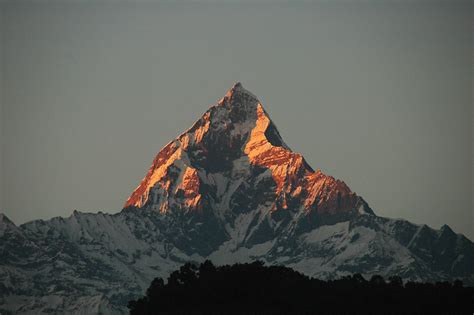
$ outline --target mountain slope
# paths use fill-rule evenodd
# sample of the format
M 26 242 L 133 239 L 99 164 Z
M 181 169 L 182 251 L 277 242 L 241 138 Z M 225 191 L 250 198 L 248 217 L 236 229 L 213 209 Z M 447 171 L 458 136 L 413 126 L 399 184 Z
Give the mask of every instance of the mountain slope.
M 322 225 L 308 232 L 297 234 L 292 237 L 282 234 L 271 240 L 242 245 L 241 240 L 245 232 L 232 234 L 230 239 L 223 241 L 209 256 L 202 256 L 192 252 L 189 247 L 199 248 L 203 237 L 194 239 L 196 232 L 177 228 L 179 219 L 166 216 L 156 212 L 130 207 L 117 214 L 93 214 L 76 212 L 68 218 L 56 218 L 46 221 L 37 220 L 17 227 L 13 225 L 1 228 L 0 247 L 0 309 L 18 312 L 37 311 L 69 312 L 77 314 L 110 313 L 124 312 L 127 300 L 143 294 L 152 279 L 158 276 L 164 277 L 187 261 L 201 262 L 208 258 L 219 264 L 249 261 L 260 259 L 270 264 L 285 265 L 312 276 L 328 279 L 358 272 L 367 277 L 378 273 L 384 276 L 399 275 L 405 279 L 429 281 L 461 279 L 467 284 L 474 285 L 472 262 L 474 258 L 474 244 L 460 234 L 452 234 L 445 228 L 437 231 L 425 226 L 417 226 L 406 221 L 382 218 L 371 215 L 362 215 L 330 225 Z M 246 214 L 242 214 L 238 220 L 244 220 Z
M 234 235 L 239 234 L 238 246 L 269 240 L 282 233 L 291 234 L 295 231 L 309 230 L 325 221 L 346 218 L 356 213 L 373 213 L 366 203 L 342 182 L 311 168 L 300 154 L 292 152 L 282 139 L 277 129 L 257 98 L 237 83 L 189 129 L 168 144 L 157 154 L 148 173 L 126 202 L 125 207 L 132 206 L 169 215 L 185 215 L 191 212 L 200 214 L 190 217 L 189 225 L 182 228 L 187 231 L 195 230 L 195 237 L 204 237 L 201 247 L 186 247 L 201 255 L 208 255 L 224 240 L 234 239 Z
M 7 310 L 17 313 L 42 312 L 86 314 L 124 312 L 127 301 L 142 294 L 154 277 L 164 277 L 187 261 L 201 262 L 206 259 L 222 264 L 260 259 L 269 264 L 286 265 L 311 276 L 328 279 L 358 272 L 368 277 L 375 274 L 386 276 L 399 275 L 405 279 L 429 281 L 461 279 L 467 284 L 474 285 L 474 243 L 444 225 L 439 231 L 400 220 L 377 217 L 365 201 L 342 182 L 311 168 L 300 154 L 292 152 L 285 143 L 258 99 L 237 83 L 216 105 L 211 107 L 193 126 L 160 150 L 145 178 L 127 200 L 123 210 L 116 214 L 74 212 L 70 217 L 33 221 L 16 227 L 5 215 L 0 215 L 0 312 Z
M 216 105 L 211 107 L 193 126 L 163 148 L 156 157 L 147 175 L 125 203 L 125 207 L 133 205 L 163 212 L 178 208 L 185 210 L 197 210 L 212 206 L 211 202 L 217 202 L 219 207 L 231 210 L 235 208 L 253 208 L 249 201 L 253 197 L 260 195 L 260 191 L 265 190 L 268 194 L 262 197 L 264 202 L 271 203 L 271 210 L 288 209 L 288 205 L 309 211 L 314 210 L 321 212 L 343 212 L 354 208 L 359 199 L 344 183 L 311 168 L 300 154 L 292 152 L 284 142 L 275 126 L 257 98 L 238 83 Z M 224 197 L 229 194 L 247 195 L 247 200 L 239 200 L 234 203 Z M 244 186 L 253 186 L 249 190 Z

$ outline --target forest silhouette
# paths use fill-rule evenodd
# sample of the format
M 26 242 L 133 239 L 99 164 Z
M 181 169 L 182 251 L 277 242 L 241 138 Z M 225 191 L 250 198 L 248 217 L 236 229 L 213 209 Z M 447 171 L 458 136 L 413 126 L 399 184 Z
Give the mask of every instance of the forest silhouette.
M 311 278 L 289 268 L 281 266 L 264 266 L 263 262 L 216 266 L 207 260 L 199 266 L 188 263 L 170 275 L 166 283 L 162 278 L 154 278 L 144 297 L 129 302 L 128 307 L 131 315 L 140 314 L 470 314 L 474 312 L 474 288 L 464 287 L 462 281 L 429 283 L 408 282 L 404 284 L 400 277 L 391 277 L 386 280 L 380 276 L 376 275 L 367 280 L 359 274 L 326 281 Z

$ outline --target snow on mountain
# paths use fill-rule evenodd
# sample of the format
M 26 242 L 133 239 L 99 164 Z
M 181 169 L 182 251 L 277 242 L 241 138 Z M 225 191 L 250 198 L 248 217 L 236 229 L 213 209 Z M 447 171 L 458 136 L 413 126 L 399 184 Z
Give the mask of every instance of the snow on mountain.
M 461 279 L 468 284 L 474 285 L 474 244 L 445 225 L 438 231 L 423 225 L 419 226 L 403 220 L 388 219 L 376 216 L 367 203 L 343 182 L 310 167 L 301 155 L 292 151 L 284 142 L 259 100 L 237 83 L 189 129 L 159 151 L 145 177 L 126 202 L 123 210 L 116 214 L 74 212 L 70 217 L 34 221 L 18 226 L 0 213 L 0 312 L 29 313 L 45 312 L 78 314 L 125 313 L 128 300 L 141 295 L 155 277 L 165 277 L 185 262 L 210 259 L 219 264 L 242 262 L 260 259 L 269 264 L 285 265 L 309 275 L 327 279 L 358 272 L 368 277 L 375 274 L 386 276 L 399 275 L 405 279 L 429 281 Z
M 252 194 L 263 198 L 265 202 L 271 203 L 271 212 L 288 208 L 290 203 L 293 209 L 297 206 L 299 210 L 323 212 L 341 212 L 353 209 L 360 200 L 344 183 L 311 168 L 300 154 L 292 152 L 284 142 L 275 126 L 257 98 L 237 82 L 216 105 L 211 107 L 192 127 L 168 144 L 159 152 L 146 176 L 127 201 L 124 207 L 131 206 L 142 207 L 165 213 L 171 209 L 198 210 L 211 207 L 213 203 L 230 210 L 239 207 L 254 208 L 248 202 Z M 248 195 L 245 199 L 232 200 L 233 195 Z M 261 196 L 260 191 L 268 192 L 265 196 Z

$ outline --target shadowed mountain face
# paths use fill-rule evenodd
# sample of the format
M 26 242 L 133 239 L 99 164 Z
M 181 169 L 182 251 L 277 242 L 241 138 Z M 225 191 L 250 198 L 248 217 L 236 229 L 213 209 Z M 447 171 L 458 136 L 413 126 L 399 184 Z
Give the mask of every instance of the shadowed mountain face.
M 164 147 L 157 155 L 147 175 L 125 203 L 125 207 L 133 206 L 147 210 L 156 211 L 166 215 L 190 215 L 190 225 L 184 228 L 197 230 L 197 235 L 207 235 L 209 231 L 218 236 L 215 244 L 199 254 L 208 255 L 224 240 L 232 239 L 232 233 L 239 232 L 239 243 L 260 242 L 272 239 L 278 234 L 290 233 L 294 230 L 308 230 L 324 222 L 325 217 L 341 219 L 360 213 L 372 213 L 367 204 L 347 187 L 345 183 L 312 169 L 301 155 L 292 151 L 283 141 L 277 129 L 256 97 L 237 83 L 189 129 Z M 239 222 L 243 215 L 249 215 L 247 221 Z
M 114 215 L 99 213 L 95 214 L 75 212 L 69 217 L 32 221 L 19 227 L 0 214 L 0 311 L 25 312 L 30 311 L 82 313 L 111 313 L 124 312 L 127 301 L 142 294 L 154 277 L 165 277 L 185 262 L 201 262 L 208 258 L 217 264 L 244 262 L 258 259 L 272 265 L 284 265 L 311 276 L 330 279 L 357 272 L 369 277 L 377 273 L 386 277 L 396 275 L 408 280 L 432 281 L 460 279 L 474 286 L 474 244 L 462 235 L 456 234 L 447 226 L 437 230 L 400 220 L 377 217 L 365 201 L 349 189 L 345 183 L 311 168 L 300 154 L 291 151 L 257 98 L 237 83 L 189 129 L 159 151 L 144 179 L 126 202 L 124 210 Z
M 169 211 L 199 211 L 210 208 L 214 212 L 240 212 L 260 206 L 272 212 L 285 211 L 308 213 L 344 213 L 355 209 L 362 202 L 344 183 L 311 168 L 300 154 L 292 152 L 284 142 L 275 126 L 257 98 L 238 83 L 215 105 L 211 107 L 192 127 L 166 146 L 159 152 L 146 176 L 124 205 L 135 206 L 165 213 Z M 259 204 L 249 204 L 249 200 L 258 199 Z M 234 193 L 241 200 L 233 200 Z

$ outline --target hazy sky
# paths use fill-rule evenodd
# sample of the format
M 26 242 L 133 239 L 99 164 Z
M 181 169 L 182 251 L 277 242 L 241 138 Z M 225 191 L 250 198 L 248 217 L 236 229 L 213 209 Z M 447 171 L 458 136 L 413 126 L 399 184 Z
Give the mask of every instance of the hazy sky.
M 17 224 L 34 219 L 69 215 L 73 210 L 117 212 L 145 174 L 159 149 L 188 127 L 236 81 L 257 95 L 291 148 L 303 154 L 312 166 L 343 180 L 356 192 L 367 200 L 378 215 L 406 219 L 438 228 L 445 223 L 474 240 L 473 204 L 472 23 L 472 5 L 470 1 L 419 2 L 401 1 L 310 3 L 239 2 L 197 1 L 176 4 L 151 2 L 130 3 L 106 2 L 99 4 L 71 0 L 68 5 L 42 1 L 28 3 L 21 1 L 3 2 L 0 16 L 2 95 L 1 128 L 1 210 Z

